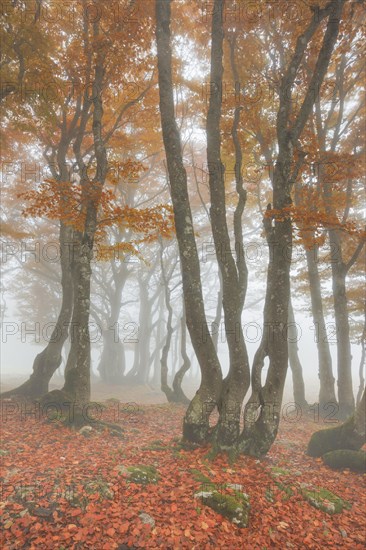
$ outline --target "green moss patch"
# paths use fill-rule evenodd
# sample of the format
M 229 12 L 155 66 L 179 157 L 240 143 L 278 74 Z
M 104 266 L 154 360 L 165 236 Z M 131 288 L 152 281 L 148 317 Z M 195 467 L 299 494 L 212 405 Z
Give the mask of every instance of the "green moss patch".
M 192 476 L 195 481 L 202 483 L 210 483 L 210 479 L 198 470 L 196 469 L 191 469 L 190 471 Z
M 163 442 L 160 440 L 155 440 L 150 443 L 150 444 L 143 447 L 143 450 L 158 451 L 164 451 L 168 450 L 168 446 Z
M 302 495 L 307 502 L 314 507 L 332 515 L 332 514 L 339 513 L 343 511 L 343 509 L 351 509 L 351 504 L 329 491 L 320 487 L 319 489 L 302 489 L 301 492 Z
M 272 476 L 276 477 L 285 476 L 290 474 L 290 471 L 279 467 L 273 467 L 272 469 L 271 467 L 271 472 Z

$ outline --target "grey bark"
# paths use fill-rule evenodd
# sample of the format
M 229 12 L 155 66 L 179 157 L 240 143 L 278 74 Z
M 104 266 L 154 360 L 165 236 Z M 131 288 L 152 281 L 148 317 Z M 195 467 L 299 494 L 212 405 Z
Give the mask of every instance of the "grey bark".
M 207 158 L 209 170 L 209 183 L 211 204 L 210 217 L 216 255 L 222 278 L 223 306 L 226 339 L 229 351 L 229 372 L 224 381 L 218 405 L 219 419 L 215 435 L 216 442 L 222 448 L 228 448 L 235 443 L 239 435 L 241 405 L 250 383 L 249 362 L 242 329 L 241 318 L 247 286 L 247 269 L 243 252 L 242 217 L 246 201 L 246 192 L 243 188 L 243 183 L 241 174 L 242 154 L 237 132 L 240 116 L 240 107 L 235 109 L 232 133 L 235 150 L 235 173 L 238 202 L 234 215 L 234 230 L 236 261 L 231 251 L 231 241 L 227 224 L 224 171 L 224 166 L 221 159 L 221 143 L 220 126 L 222 102 L 223 72 L 223 14 L 224 4 L 223 0 L 215 0 L 213 10 L 211 36 L 211 69 L 210 82 L 211 90 L 206 124 L 207 142 Z M 232 65 L 235 82 L 237 79 L 233 46 L 232 53 Z
M 158 58 L 159 100 L 162 130 L 168 170 L 171 196 L 172 200 L 181 267 L 184 299 L 187 318 L 187 325 L 195 352 L 199 363 L 202 376 L 200 387 L 188 408 L 183 422 L 183 437 L 188 440 L 199 442 L 204 442 L 209 437 L 209 416 L 218 400 L 221 387 L 222 377 L 221 369 L 213 343 L 208 328 L 204 308 L 200 275 L 200 267 L 194 232 L 192 215 L 189 200 L 187 182 L 187 175 L 183 163 L 180 137 L 175 118 L 172 77 L 172 59 L 170 30 L 171 4 L 170 0 L 156 0 L 156 34 Z
M 290 265 L 292 249 L 292 225 L 289 216 L 279 220 L 270 215 L 265 221 L 266 239 L 271 248 L 270 253 L 273 257 L 269 264 L 267 278 L 267 286 L 264 316 L 264 332 L 270 329 L 271 336 L 265 335 L 261 342 L 255 358 L 253 367 L 254 395 L 251 405 L 259 407 L 259 415 L 257 419 L 246 426 L 240 438 L 239 447 L 242 452 L 255 456 L 262 456 L 266 454 L 277 436 L 283 392 L 288 362 L 288 348 L 286 338 L 282 337 L 288 318 L 288 304 L 290 292 Z M 278 154 L 274 169 L 272 184 L 273 188 L 273 207 L 277 212 L 291 205 L 291 189 L 297 175 L 298 166 L 294 172 L 291 167 L 294 156 L 294 147 L 299 147 L 299 139 L 316 100 L 316 96 L 325 76 L 339 32 L 339 25 L 345 0 L 330 1 L 323 9 L 314 11 L 312 19 L 302 35 L 298 37 L 294 53 L 281 80 L 280 91 L 280 104 L 277 116 L 277 130 Z M 296 76 L 308 45 L 322 21 L 327 16 L 328 20 L 321 48 L 303 101 L 298 114 L 290 126 L 291 103 L 289 95 L 293 88 Z M 265 356 L 269 357 L 269 366 L 265 385 L 261 386 L 260 375 Z

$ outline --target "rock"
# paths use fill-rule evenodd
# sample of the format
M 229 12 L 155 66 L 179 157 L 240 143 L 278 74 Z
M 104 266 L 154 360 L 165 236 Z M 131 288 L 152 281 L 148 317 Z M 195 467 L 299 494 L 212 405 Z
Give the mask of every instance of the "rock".
M 338 450 L 334 451 L 331 451 L 323 455 L 323 460 L 326 465 L 334 469 L 343 469 L 348 468 L 355 472 L 366 473 L 366 452 L 362 450 L 357 451 L 353 450 Z
M 151 525 L 152 528 L 155 527 L 155 521 L 153 517 L 148 514 L 144 512 L 141 512 L 139 515 L 140 518 L 143 523 Z
M 320 457 L 331 451 L 346 449 L 351 450 L 359 450 L 365 442 L 365 435 L 358 433 L 355 427 L 355 421 L 353 416 L 339 426 L 320 430 L 312 434 L 308 445 L 307 452 L 308 455 L 314 457 Z
M 322 488 L 316 489 L 302 489 L 301 494 L 310 505 L 327 513 L 332 515 L 343 511 L 343 509 L 351 509 L 351 504 L 331 492 L 327 490 Z
M 200 498 L 204 504 L 208 506 L 218 513 L 225 517 L 234 524 L 242 528 L 247 527 L 249 522 L 249 513 L 250 507 L 249 500 L 249 496 L 239 491 L 235 491 L 235 495 L 225 494 L 214 489 L 207 491 L 200 491 L 194 494 L 194 498 Z
M 86 436 L 84 437 L 88 437 L 90 436 L 93 429 L 91 426 L 83 426 L 79 431 L 80 434 Z

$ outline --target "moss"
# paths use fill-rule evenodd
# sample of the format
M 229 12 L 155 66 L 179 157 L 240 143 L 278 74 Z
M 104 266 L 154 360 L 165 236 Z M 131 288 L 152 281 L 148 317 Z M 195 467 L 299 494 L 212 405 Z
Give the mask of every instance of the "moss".
M 355 472 L 366 473 L 366 452 L 361 450 L 337 450 L 335 451 L 331 451 L 327 453 L 322 457 L 325 464 L 330 467 L 334 469 L 341 469 L 348 468 Z
M 283 483 L 275 481 L 275 485 L 284 493 L 283 499 L 281 500 L 288 500 L 292 495 L 293 497 L 294 492 L 291 486 L 283 484 Z
M 239 491 L 235 491 L 234 495 L 224 494 L 214 489 L 207 491 L 201 491 L 195 494 L 195 498 L 201 498 L 202 502 L 226 518 L 234 524 L 241 528 L 247 527 L 249 522 L 249 513 L 250 507 L 248 495 Z
M 9 451 L 1 449 L 0 450 L 0 456 L 4 456 L 10 453 L 9 452 Z
M 209 483 L 211 482 L 209 478 L 196 469 L 191 469 L 190 471 L 192 476 L 195 481 L 203 483 Z
M 152 441 L 150 444 L 143 447 L 143 450 L 160 451 L 166 451 L 168 448 L 169 447 L 160 440 L 154 440 L 156 441 Z
M 317 489 L 302 489 L 301 493 L 307 502 L 314 507 L 332 515 L 332 514 L 339 513 L 343 511 L 343 509 L 350 509 L 352 505 L 348 502 L 343 500 L 339 497 L 331 492 L 322 488 Z
M 312 435 L 308 445 L 307 452 L 308 455 L 314 457 L 320 457 L 326 453 L 331 451 L 343 449 L 355 450 L 359 450 L 365 442 L 365 437 L 355 432 L 354 417 L 352 417 L 344 423 L 339 426 L 334 427 L 317 431 Z
M 114 496 L 114 492 L 109 488 L 109 483 L 101 479 L 97 479 L 88 482 L 84 484 L 84 488 L 87 494 L 99 494 L 100 497 L 111 500 Z
M 290 473 L 290 471 L 279 467 L 272 467 L 271 470 L 272 475 L 276 477 L 282 476 L 285 475 L 289 475 Z
M 157 483 L 159 479 L 159 474 L 154 466 L 140 465 L 132 466 L 127 467 L 127 473 L 128 471 L 127 480 L 130 482 L 137 483 L 145 485 L 151 483 Z

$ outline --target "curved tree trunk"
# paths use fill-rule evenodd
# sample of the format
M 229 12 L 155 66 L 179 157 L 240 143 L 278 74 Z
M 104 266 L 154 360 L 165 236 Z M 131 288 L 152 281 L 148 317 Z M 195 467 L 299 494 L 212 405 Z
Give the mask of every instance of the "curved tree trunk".
M 183 357 L 183 363 L 179 370 L 177 371 L 173 380 L 173 389 L 175 396 L 175 400 L 181 403 L 188 404 L 189 400 L 186 396 L 182 389 L 182 383 L 184 376 L 191 366 L 191 363 L 186 350 L 186 318 L 185 314 L 184 305 L 183 306 L 183 314 L 181 320 L 181 348 L 180 348 L 182 359 Z
M 195 239 L 192 215 L 189 201 L 186 171 L 183 164 L 182 153 L 179 131 L 175 120 L 172 75 L 172 59 L 170 31 L 170 0 L 156 0 L 156 37 L 157 43 L 160 110 L 163 138 L 166 155 L 170 186 L 181 266 L 184 298 L 187 318 L 187 325 L 191 339 L 200 367 L 202 376 L 200 387 L 188 408 L 183 423 L 183 437 L 188 440 L 196 442 L 205 442 L 209 436 L 209 416 L 218 400 L 221 388 L 222 376 L 220 364 L 209 332 L 204 307 L 200 274 L 199 258 Z
M 62 299 L 60 312 L 49 342 L 43 351 L 38 354 L 35 359 L 33 365 L 33 371 L 29 379 L 19 387 L 1 394 L 1 397 L 8 397 L 14 395 L 23 396 L 29 398 L 37 398 L 42 396 L 48 392 L 49 387 L 49 383 L 53 375 L 62 363 L 62 351 L 64 344 L 68 337 L 68 332 L 73 310 L 73 290 L 70 258 L 73 232 L 71 228 L 60 222 L 59 238 L 60 248 L 61 279 Z
M 160 254 L 160 261 L 165 299 L 165 306 L 168 312 L 168 317 L 166 325 L 166 339 L 163 347 L 161 359 L 161 389 L 165 394 L 169 402 L 174 401 L 173 396 L 173 392 L 168 383 L 168 359 L 173 331 L 172 321 L 173 315 L 173 311 L 170 300 L 171 293 L 166 276 L 163 258 L 163 246 L 161 241 Z

